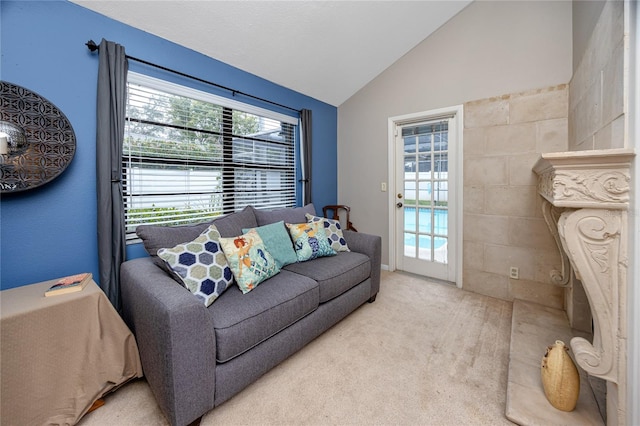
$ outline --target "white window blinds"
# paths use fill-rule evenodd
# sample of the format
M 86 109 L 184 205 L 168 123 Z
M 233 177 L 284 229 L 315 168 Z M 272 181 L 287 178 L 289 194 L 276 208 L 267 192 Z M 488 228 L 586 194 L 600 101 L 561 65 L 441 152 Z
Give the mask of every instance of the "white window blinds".
M 177 225 L 199 222 L 239 210 L 250 204 L 258 208 L 292 207 L 296 204 L 295 159 L 294 150 L 297 118 L 250 106 L 239 102 L 130 72 L 128 80 L 127 117 L 123 150 L 123 190 L 127 236 L 128 242 L 136 239 L 135 228 L 141 224 Z

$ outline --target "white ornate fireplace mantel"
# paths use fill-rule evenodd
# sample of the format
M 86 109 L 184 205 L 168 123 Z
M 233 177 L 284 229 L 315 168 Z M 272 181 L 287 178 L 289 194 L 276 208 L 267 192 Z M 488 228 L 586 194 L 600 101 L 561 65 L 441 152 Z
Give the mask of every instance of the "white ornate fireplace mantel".
M 626 385 L 626 343 L 627 335 L 625 298 L 627 290 L 627 221 L 630 192 L 630 167 L 634 154 L 633 150 L 623 149 L 600 150 L 551 153 L 543 154 L 533 169 L 539 175 L 538 191 L 544 199 L 543 212 L 563 256 L 563 271 L 552 271 L 552 281 L 561 285 L 567 285 L 570 272 L 569 263 L 584 286 L 591 309 L 594 322 L 594 332 L 593 343 L 576 336 L 570 342 L 577 363 L 588 373 L 618 385 L 618 404 L 624 405 L 624 389 Z

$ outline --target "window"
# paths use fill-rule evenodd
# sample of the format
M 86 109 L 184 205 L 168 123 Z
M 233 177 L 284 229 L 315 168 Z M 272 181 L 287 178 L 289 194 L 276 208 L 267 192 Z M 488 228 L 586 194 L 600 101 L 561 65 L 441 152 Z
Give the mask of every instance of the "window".
M 123 151 L 123 188 L 127 241 L 136 241 L 135 228 L 141 224 L 178 225 L 199 222 L 239 210 L 250 204 L 258 208 L 275 208 L 296 206 L 295 166 L 295 137 L 298 119 L 288 116 L 157 79 L 130 72 L 128 78 L 127 110 Z
M 405 158 L 404 162 L 405 178 L 405 204 L 415 204 L 419 199 L 419 204 L 446 207 L 448 203 L 448 140 L 449 130 L 447 120 L 434 123 L 428 123 L 417 125 L 408 125 L 402 128 L 402 133 Z

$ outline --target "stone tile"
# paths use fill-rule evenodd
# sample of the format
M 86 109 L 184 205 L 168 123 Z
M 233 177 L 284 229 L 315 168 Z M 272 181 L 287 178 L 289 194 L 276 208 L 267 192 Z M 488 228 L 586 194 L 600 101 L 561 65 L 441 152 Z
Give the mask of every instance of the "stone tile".
M 470 128 L 491 126 L 508 124 L 509 116 L 509 103 L 508 96 L 502 96 L 464 103 L 464 125 L 465 129 Z
M 510 116 L 508 121 L 512 124 L 517 123 L 532 122 L 556 118 L 563 118 L 567 116 L 568 102 L 568 95 L 567 84 L 516 95 L 512 95 L 510 99 L 509 112 Z
M 569 323 L 565 312 L 559 309 L 549 307 L 529 302 L 524 302 L 520 300 L 514 300 L 514 310 L 517 310 L 517 314 L 514 318 L 516 325 L 523 324 L 530 324 L 543 328 L 563 328 Z
M 568 151 L 572 151 L 576 145 L 576 134 L 577 133 L 576 126 L 576 120 L 575 116 L 577 110 L 573 109 L 569 111 L 568 124 Z
M 591 150 L 595 149 L 594 143 L 594 139 L 593 135 L 591 135 L 582 140 L 570 145 L 569 151 L 576 151 Z
M 591 86 L 579 106 L 583 111 L 578 117 L 578 121 L 576 122 L 577 130 L 577 139 L 581 140 L 588 136 L 592 136 L 602 125 L 602 93 L 600 79 Z
M 508 184 L 507 156 L 491 156 L 493 157 L 476 158 L 472 159 L 468 158 L 464 160 L 464 185 L 497 184 Z
M 570 111 L 576 108 L 577 104 L 585 94 L 592 83 L 594 76 L 588 74 L 588 70 L 591 69 L 591 64 L 593 60 L 593 51 L 589 48 L 584 54 L 569 83 L 568 96 L 568 107 Z
M 603 93 L 602 106 L 602 119 L 604 123 L 609 123 L 624 113 L 624 44 L 622 39 L 619 44 L 613 52 L 610 59 L 604 68 L 602 74 L 602 89 Z
M 535 123 L 521 123 L 523 124 L 496 126 L 486 128 L 486 151 L 487 155 L 501 155 L 519 153 L 536 152 L 536 127 Z
M 559 250 L 557 246 L 551 249 L 536 249 L 535 260 L 535 269 L 534 280 L 541 283 L 552 284 L 550 275 L 551 271 L 556 270 L 560 271 L 561 269 L 562 262 Z
M 509 185 L 531 185 L 536 186 L 538 178 L 536 174 L 533 171 L 533 167 L 540 157 L 540 153 L 529 153 L 512 155 L 508 157 Z M 539 151 L 543 153 L 548 151 Z
M 471 157 L 478 157 L 485 156 L 485 143 L 486 139 L 485 128 L 480 127 L 478 128 L 472 128 L 464 129 L 463 134 L 463 142 L 464 146 L 463 153 L 464 158 Z
M 485 244 L 467 241 L 463 245 L 463 269 L 484 270 L 484 245 Z
M 541 249 L 552 249 L 556 244 L 547 225 L 543 219 L 536 218 L 512 217 L 509 220 L 509 245 L 521 247 L 529 247 Z
M 508 281 L 506 277 L 481 271 L 470 269 L 463 270 L 463 288 L 464 290 L 504 300 L 510 300 L 508 289 Z
M 484 259 L 485 271 L 508 277 L 510 266 L 515 266 L 519 268 L 519 274 L 522 279 L 533 279 L 535 268 L 535 249 L 515 247 L 511 246 L 486 244 L 484 252 Z
M 568 118 L 560 118 L 537 122 L 537 129 L 536 150 L 538 153 L 557 152 L 567 151 L 569 142 L 568 123 Z
M 564 304 L 564 291 L 561 287 L 551 284 L 547 284 L 539 282 L 520 279 L 520 280 L 509 279 L 510 293 L 514 299 L 519 299 L 558 309 L 562 309 Z
M 535 217 L 536 213 L 536 204 L 537 192 L 535 186 L 518 186 L 492 185 L 485 187 L 485 205 L 484 210 L 486 214 L 504 215 L 508 216 L 527 217 Z
M 604 425 L 584 371 L 578 368 L 581 375 L 581 389 L 576 409 L 570 413 L 558 410 L 549 403 L 544 393 L 540 373 L 541 361 L 547 347 L 557 339 L 564 340 L 567 345 L 572 332 L 563 311 L 546 307 L 516 299 L 513 304 L 511 341 L 507 391 L 506 416 L 511 420 L 521 425 Z
M 513 358 L 509 360 L 510 367 L 509 370 L 508 382 L 516 383 L 525 387 L 541 390 L 544 393 L 542 385 L 541 372 L 541 364 L 542 354 L 539 361 L 533 362 L 528 360 L 524 360 L 518 357 L 517 354 L 512 354 Z
M 463 201 L 464 199 L 463 208 L 464 212 L 480 214 L 484 214 L 484 186 L 478 185 L 465 185 L 463 189 Z
M 509 239 L 508 232 L 509 218 L 504 216 L 496 216 L 465 213 L 463 219 L 465 224 L 463 228 L 463 240 L 466 244 L 467 241 L 480 243 L 499 244 L 506 245 Z
M 552 344 L 557 340 L 561 340 L 568 345 L 572 336 L 566 331 L 556 328 L 543 327 L 539 325 L 531 324 L 524 322 L 514 322 L 512 327 L 516 327 L 512 332 L 512 340 L 511 345 L 512 351 L 518 355 L 519 359 L 528 360 L 531 362 L 539 362 L 544 354 L 547 347 Z
M 601 149 L 624 148 L 625 144 L 624 124 L 625 116 L 622 115 L 602 128 L 594 135 L 593 140 L 594 149 Z
M 520 425 L 562 426 L 573 425 L 587 426 L 591 425 L 598 426 L 604 424 L 592 395 L 589 400 L 587 390 L 582 391 L 582 386 L 576 409 L 570 413 L 556 409 L 549 403 L 542 388 L 521 385 L 514 382 L 508 382 L 506 415 L 508 419 Z
M 603 69 L 608 61 L 612 52 L 624 36 L 624 25 L 623 20 L 624 2 L 612 1 L 605 3 L 599 19 L 591 36 L 590 47 L 594 53 L 594 57 L 589 71 L 593 75 Z

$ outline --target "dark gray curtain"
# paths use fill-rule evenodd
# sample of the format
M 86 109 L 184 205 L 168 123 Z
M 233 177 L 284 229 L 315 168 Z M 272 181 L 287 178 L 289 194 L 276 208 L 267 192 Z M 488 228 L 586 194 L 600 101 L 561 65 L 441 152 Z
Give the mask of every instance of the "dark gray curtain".
M 120 267 L 125 258 L 125 227 L 121 180 L 122 170 L 121 160 L 124 135 L 126 96 L 126 87 L 128 64 L 123 46 L 103 39 L 99 46 L 99 60 L 97 102 L 97 134 L 96 138 L 98 223 L 97 224 L 99 264 L 99 284 L 115 308 L 120 312 Z
M 311 191 L 311 165 L 312 133 L 312 110 L 303 109 L 301 112 L 301 154 L 302 170 L 303 196 L 302 200 L 304 205 L 312 202 Z

